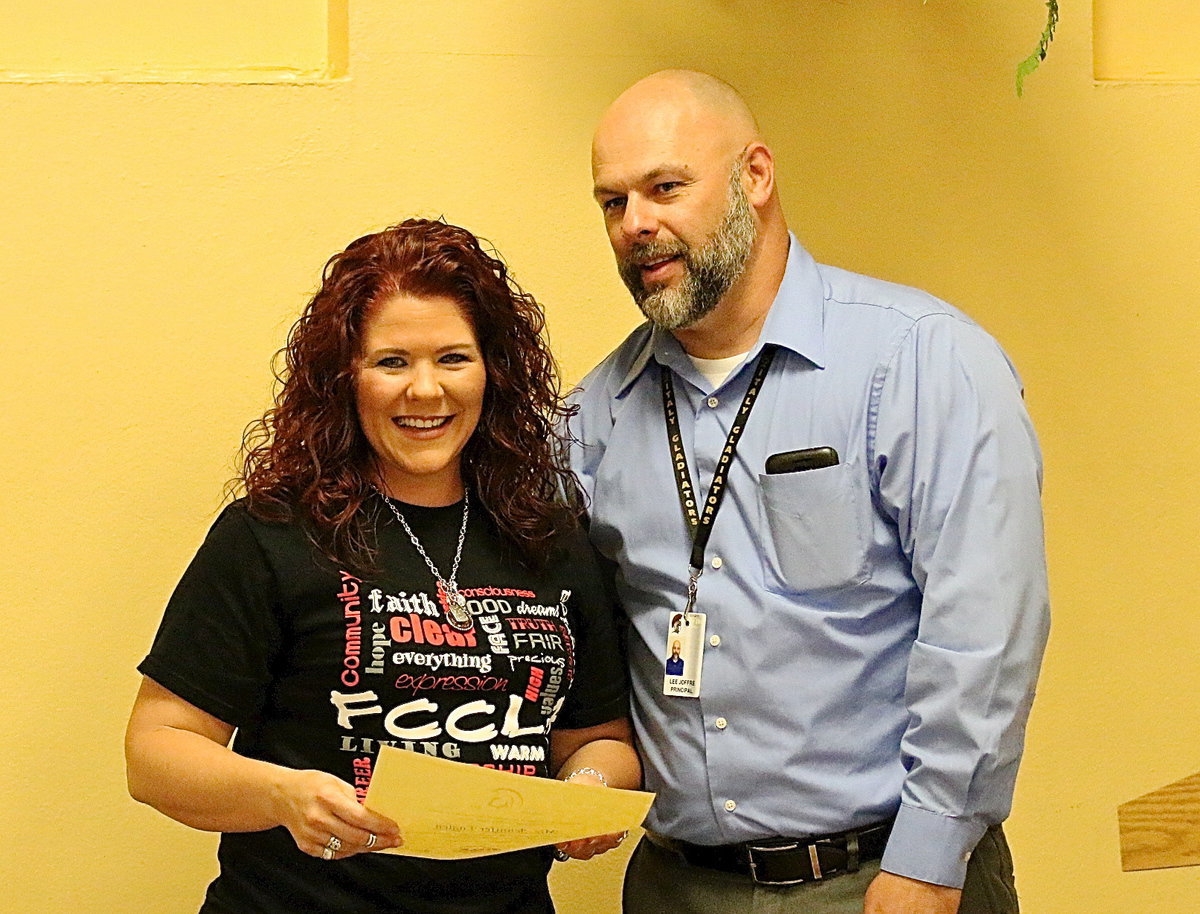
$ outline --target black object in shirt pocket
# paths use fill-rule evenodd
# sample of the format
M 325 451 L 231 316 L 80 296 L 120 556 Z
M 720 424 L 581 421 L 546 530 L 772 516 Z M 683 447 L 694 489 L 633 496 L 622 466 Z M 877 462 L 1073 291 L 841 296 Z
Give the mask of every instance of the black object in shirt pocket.
M 759 475 L 760 505 L 771 542 L 762 548 L 767 589 L 795 592 L 817 591 L 863 584 L 869 578 L 863 517 L 852 466 L 840 464 L 801 472 Z
M 839 461 L 837 451 L 829 445 L 777 453 L 769 456 L 765 462 L 765 470 L 767 474 L 781 474 L 813 470 L 837 465 Z

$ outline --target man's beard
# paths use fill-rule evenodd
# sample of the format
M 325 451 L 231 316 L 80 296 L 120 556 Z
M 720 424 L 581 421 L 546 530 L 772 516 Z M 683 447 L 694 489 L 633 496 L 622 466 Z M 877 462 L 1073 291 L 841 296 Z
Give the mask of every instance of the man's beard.
M 740 183 L 740 161 L 731 178 L 728 206 L 719 225 L 710 238 L 694 249 L 681 240 L 646 242 L 632 245 L 628 255 L 618 263 L 619 273 L 639 307 L 648 319 L 666 331 L 689 327 L 712 311 L 738 279 L 750 257 L 756 237 L 756 228 L 750 204 Z M 683 275 L 678 285 L 647 289 L 642 278 L 641 264 L 680 255 Z

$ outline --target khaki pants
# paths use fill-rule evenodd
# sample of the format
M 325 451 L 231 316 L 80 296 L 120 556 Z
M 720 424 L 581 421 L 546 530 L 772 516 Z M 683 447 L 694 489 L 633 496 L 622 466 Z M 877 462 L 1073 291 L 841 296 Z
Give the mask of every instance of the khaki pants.
M 864 863 L 858 872 L 835 877 L 828 880 L 787 887 L 758 886 L 747 877 L 690 866 L 676 855 L 643 839 L 635 850 L 626 873 L 623 898 L 625 914 L 862 914 L 865 891 L 879 870 L 879 861 Z M 1018 914 L 1011 856 L 1000 825 L 988 829 L 969 861 L 959 914 Z

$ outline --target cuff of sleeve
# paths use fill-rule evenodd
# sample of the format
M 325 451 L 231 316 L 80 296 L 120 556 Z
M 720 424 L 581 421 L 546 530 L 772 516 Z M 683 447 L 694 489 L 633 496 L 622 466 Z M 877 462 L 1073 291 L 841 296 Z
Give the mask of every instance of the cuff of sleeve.
M 574 707 L 569 703 L 563 708 L 563 713 L 555 722 L 555 726 L 564 729 L 579 729 L 603 724 L 619 718 L 629 717 L 629 697 L 627 692 L 623 692 L 606 699 L 602 697 L 598 700 L 589 703 L 587 707 Z
M 957 888 L 962 888 L 970 855 L 986 830 L 986 824 L 974 819 L 952 817 L 901 804 L 881 864 L 881 870 L 930 883 Z
M 178 697 L 231 726 L 238 727 L 253 716 L 251 711 L 241 709 L 208 690 L 191 682 L 187 676 L 179 675 L 153 655 L 148 655 L 137 668 L 138 672 L 146 676 Z

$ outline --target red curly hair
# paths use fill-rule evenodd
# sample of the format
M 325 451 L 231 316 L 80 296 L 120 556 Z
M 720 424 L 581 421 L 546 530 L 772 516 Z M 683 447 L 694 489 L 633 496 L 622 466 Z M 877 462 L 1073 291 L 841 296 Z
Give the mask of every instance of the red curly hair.
M 504 538 L 516 546 L 526 561 L 535 566 L 545 563 L 558 533 L 575 525 L 581 512 L 576 482 L 564 460 L 563 420 L 571 413 L 562 396 L 555 362 L 543 337 L 544 317 L 539 304 L 514 281 L 502 260 L 487 251 L 470 231 L 439 221 L 412 219 L 356 240 L 326 263 L 321 286 L 289 333 L 287 344 L 276 356 L 283 361 L 273 408 L 248 426 L 243 439 L 243 468 L 235 486 L 243 489 L 251 513 L 265 521 L 303 521 L 313 542 L 328 559 L 365 570 L 373 567 L 376 551 L 369 514 L 362 508 L 373 493 L 375 455 L 360 427 L 355 404 L 355 388 L 364 322 L 373 304 L 401 294 L 423 297 L 445 296 L 461 304 L 474 328 L 488 377 L 479 425 L 462 452 L 462 477 Z

